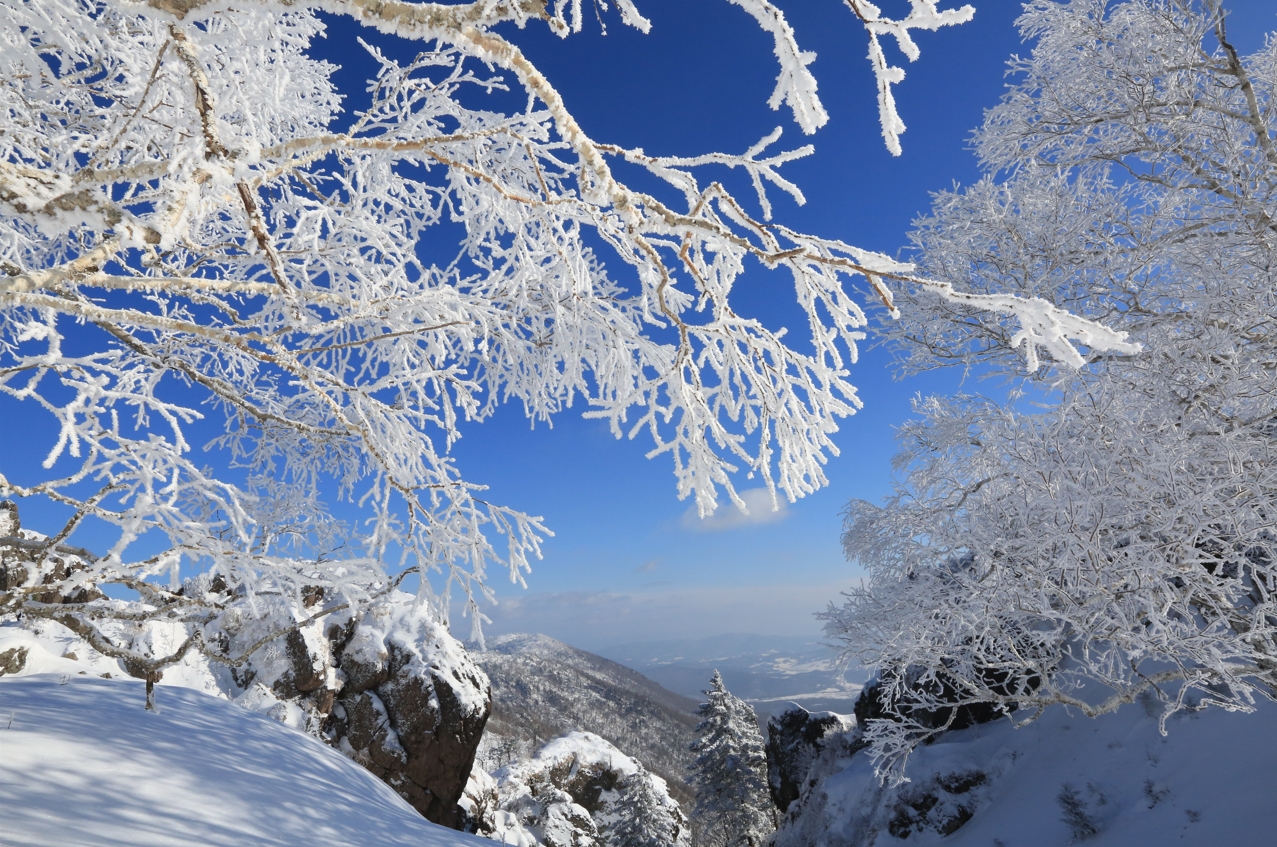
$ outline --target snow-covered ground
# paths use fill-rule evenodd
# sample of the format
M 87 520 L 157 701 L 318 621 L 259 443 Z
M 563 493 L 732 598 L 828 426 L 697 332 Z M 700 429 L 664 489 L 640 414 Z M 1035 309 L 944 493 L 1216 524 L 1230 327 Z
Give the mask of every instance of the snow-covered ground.
M 1167 721 L 1168 736 L 1159 736 L 1155 702 L 1139 702 L 1094 720 L 1055 706 L 1037 721 L 1017 730 L 1007 719 L 948 734 L 914 752 L 908 766 L 909 785 L 883 791 L 864 752 L 836 761 L 819 761 L 812 770 L 824 769 L 818 789 L 804 798 L 802 821 L 789 820 L 777 843 L 783 847 L 819 847 L 902 844 L 953 847 L 1061 847 L 1078 842 L 1091 847 L 1135 847 L 1177 845 L 1188 847 L 1244 847 L 1277 844 L 1277 765 L 1277 705 L 1262 701 L 1253 715 L 1229 713 L 1217 708 L 1178 714 Z M 941 831 L 962 817 L 970 819 L 946 836 Z
M 158 691 L 159 713 L 144 712 L 144 684 L 133 680 L 97 678 L 79 674 L 43 674 L 0 678 L 0 842 L 7 847 L 159 847 L 216 847 L 323 845 L 446 847 L 491 847 L 492 842 L 430 824 L 374 775 L 315 739 L 244 707 L 185 688 L 161 686 Z

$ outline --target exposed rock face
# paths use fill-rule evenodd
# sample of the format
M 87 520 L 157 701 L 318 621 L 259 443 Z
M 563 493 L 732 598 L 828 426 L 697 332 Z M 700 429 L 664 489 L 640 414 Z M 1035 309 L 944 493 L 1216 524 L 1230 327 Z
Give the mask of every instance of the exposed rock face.
M 490 685 L 484 673 L 469 660 L 462 647 L 408 595 L 398 595 L 352 626 L 329 626 L 338 643 L 329 642 L 329 656 L 345 682 L 335 691 L 321 657 L 313 654 L 299 632 L 290 636 L 288 651 L 292 672 L 287 682 L 301 696 L 308 696 L 318 712 L 328 711 L 323 730 L 330 742 L 362 762 L 432 822 L 457 828 L 463 821 L 458 808 L 491 707 Z
M 29 653 L 28 649 L 24 647 L 17 647 L 0 652 L 0 676 L 8 674 L 18 674 L 25 666 L 27 657 Z
M 312 730 L 385 781 L 429 821 L 457 828 L 465 823 L 459 805 L 491 707 L 490 683 L 456 640 L 411 596 L 397 592 L 359 619 L 339 613 L 290 631 L 254 656 L 252 663 L 235 675 L 246 706 L 267 712 L 297 727 Z M 245 623 L 238 631 L 230 624 L 230 653 L 312 610 L 294 610 L 283 604 L 274 614 Z M 316 595 L 312 606 L 323 599 Z
M 912 834 L 932 831 L 942 836 L 951 835 L 964 825 L 973 815 L 976 805 L 972 792 L 987 783 L 987 775 L 978 770 L 939 773 L 923 783 L 907 785 L 899 790 L 887 826 L 888 832 L 897 839 L 908 839 Z
M 820 752 L 825 737 L 832 732 L 844 732 L 852 728 L 853 722 L 848 718 L 829 712 L 812 713 L 795 704 L 783 713 L 769 719 L 766 749 L 769 787 L 772 800 L 782 815 L 798 797 L 812 763 Z
M 906 713 L 921 726 L 931 729 L 946 727 L 951 731 L 963 729 L 973 725 L 987 723 L 1004 716 L 1008 711 L 989 703 L 968 703 L 950 707 L 926 708 L 912 705 L 907 693 L 903 701 L 894 703 L 894 707 Z M 886 719 L 898 719 L 888 709 L 882 698 L 888 682 L 892 682 L 893 671 L 884 671 L 881 677 L 871 682 L 863 689 L 854 706 L 855 718 L 862 726 L 871 720 Z M 941 701 L 957 699 L 956 690 L 950 685 L 943 682 L 927 693 L 938 696 Z M 993 679 L 990 673 L 989 685 L 994 686 L 1006 684 L 1005 673 L 1001 678 Z M 1030 680 L 1030 689 L 1036 688 L 1039 683 L 1035 680 Z
M 358 661 L 359 648 L 352 654 L 348 646 L 341 655 L 343 669 L 349 656 L 359 682 L 343 689 L 337 697 L 329 729 L 335 744 L 371 759 L 366 765 L 431 821 L 454 827 L 461 823 L 457 805 L 463 793 L 491 707 L 490 692 L 485 675 L 459 651 L 445 662 L 428 652 L 424 655 L 412 646 L 386 636 L 383 660 L 374 665 Z M 367 643 L 370 633 L 360 627 L 355 634 Z M 449 638 L 441 631 L 436 637 Z

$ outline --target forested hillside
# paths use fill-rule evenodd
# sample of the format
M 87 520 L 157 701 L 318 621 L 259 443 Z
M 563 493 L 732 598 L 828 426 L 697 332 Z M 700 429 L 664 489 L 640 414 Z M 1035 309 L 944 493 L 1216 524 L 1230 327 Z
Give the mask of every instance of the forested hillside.
M 472 658 L 484 669 L 492 683 L 493 709 L 479 758 L 490 769 L 506 764 L 518 756 L 526 756 L 547 740 L 577 730 L 595 733 L 642 762 L 652 772 L 666 779 L 671 795 L 689 810 L 691 795 L 684 781 L 691 758 L 688 748 L 694 737 L 696 701 L 665 689 L 631 669 L 542 635 L 512 634 L 489 641 L 486 651 L 472 651 Z

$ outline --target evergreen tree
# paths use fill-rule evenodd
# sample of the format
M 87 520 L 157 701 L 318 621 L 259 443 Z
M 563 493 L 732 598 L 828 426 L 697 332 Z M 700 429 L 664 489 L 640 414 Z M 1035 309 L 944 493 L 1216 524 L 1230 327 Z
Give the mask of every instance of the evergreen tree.
M 603 843 L 609 847 L 687 847 L 690 843 L 688 824 L 677 804 L 657 791 L 652 776 L 641 766 L 638 771 L 625 778 L 618 786 L 620 796 L 611 810 L 613 818 L 603 829 Z
M 753 708 L 726 690 L 719 672 L 715 670 L 709 689 L 704 692 L 709 699 L 699 707 L 698 739 L 690 747 L 697 757 L 691 768 L 690 782 L 697 793 L 693 817 L 699 821 L 707 843 L 727 847 L 757 847 L 764 844 L 776 827 L 776 814 L 769 796 L 764 748 Z

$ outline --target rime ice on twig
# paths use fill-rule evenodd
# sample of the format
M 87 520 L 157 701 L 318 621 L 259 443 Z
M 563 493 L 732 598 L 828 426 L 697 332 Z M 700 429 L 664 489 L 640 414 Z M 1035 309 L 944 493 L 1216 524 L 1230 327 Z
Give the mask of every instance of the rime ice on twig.
M 1133 357 L 1092 357 L 1083 372 L 1043 367 L 1038 390 L 1013 392 L 1004 403 L 973 396 L 919 401 L 915 419 L 901 428 L 900 485 L 886 504 L 851 503 L 844 539 L 846 553 L 866 567 L 871 578 L 826 614 L 830 634 L 843 640 L 861 662 L 883 667 L 882 718 L 869 721 L 864 733 L 881 776 L 901 780 L 910 751 L 975 709 L 1027 722 L 1058 703 L 1093 717 L 1137 701 L 1159 713 L 1163 732 L 1175 711 L 1211 705 L 1245 712 L 1277 690 L 1277 461 L 1277 331 L 1274 187 L 1277 183 L 1277 40 L 1243 58 L 1230 45 L 1222 5 L 1211 0 L 1030 3 L 1020 23 L 1033 55 L 1013 60 L 1014 82 L 974 138 L 988 175 L 972 185 L 940 193 L 913 235 L 923 281 L 896 290 L 901 320 L 886 329 L 907 372 L 953 364 L 1021 383 L 1025 370 L 1014 345 L 1026 346 L 1033 371 L 1039 344 L 1064 364 L 1081 362 L 1077 352 L 1046 339 L 1068 333 L 1084 344 L 1145 351 Z M 1082 326 L 1076 316 L 1101 318 L 1112 330 Z M 1006 313 L 1001 297 L 1021 296 Z
M 702 172 L 723 166 L 748 172 L 766 220 L 772 187 L 803 199 L 778 168 L 811 148 L 768 153 L 779 129 L 740 155 L 657 157 L 598 143 L 587 135 L 553 85 L 494 24 L 543 20 L 563 36 L 582 25 L 581 3 L 510 0 L 438 4 L 350 0 L 210 2 L 198 0 L 0 2 L 0 103 L 10 116 L 0 146 L 0 391 L 43 408 L 57 428 L 45 466 L 68 474 L 25 487 L 0 479 L 0 494 L 51 497 L 74 511 L 59 541 L 90 516 L 119 527 L 118 544 L 85 560 L 89 577 L 140 580 L 194 566 L 222 577 L 230 590 L 302 593 L 326 584 L 358 603 L 385 590 L 391 574 L 415 568 L 423 597 L 446 620 L 451 590 L 459 587 L 476 628 L 493 561 L 519 582 L 547 532 L 538 518 L 488 501 L 448 455 L 462 428 L 512 401 L 540 422 L 583 400 L 619 434 L 645 432 L 673 464 L 679 493 L 711 512 L 740 470 L 759 474 L 771 490 L 793 499 L 820 488 L 838 420 L 861 405 L 847 373 L 867 320 L 846 282 L 861 275 L 888 305 L 890 283 L 909 280 L 908 267 L 845 244 L 765 223 Z M 366 45 L 378 68 L 348 129 L 332 129 L 341 105 L 330 67 L 307 52 L 324 28 L 318 9 L 420 42 L 422 53 L 403 64 Z M 800 346 L 732 309 L 732 287 L 749 263 L 786 271 L 813 343 Z M 807 63 L 780 11 L 764 0 L 739 0 L 774 37 L 782 71 L 772 104 L 787 103 L 805 132 L 825 122 Z M 1106 339 L 1091 325 L 1044 318 L 1035 304 L 1004 298 L 992 306 L 1025 316 L 1029 347 L 1068 357 L 1069 339 Z M 608 163 L 618 156 L 643 166 L 683 197 L 673 206 L 619 182 Z M 865 16 L 871 38 L 958 20 L 924 2 L 901 22 Z M 217 421 L 214 442 L 234 466 L 211 471 L 189 440 L 206 416 Z M 130 561 L 131 543 L 152 530 L 166 537 L 172 551 L 162 559 Z M 526 107 L 505 114 L 486 108 L 486 91 L 521 88 Z M 460 247 L 441 251 L 430 230 L 445 221 L 465 229 Z M 343 526 L 322 497 L 353 500 L 360 525 Z M 623 22 L 645 30 L 648 23 L 628 0 L 617 3 Z M 6 593 L 3 610 L 26 601 Z
M 849 9 L 862 21 L 870 35 L 869 58 L 877 82 L 880 125 L 887 148 L 893 155 L 900 156 L 902 151 L 899 138 L 906 128 L 898 113 L 891 86 L 902 82 L 906 74 L 902 68 L 889 65 L 881 45 L 880 36 L 892 36 L 909 61 L 917 61 L 920 52 L 909 31 L 913 29 L 932 30 L 969 21 L 975 13 L 974 7 L 966 5 L 958 9 L 941 11 L 936 7 L 941 0 L 911 0 L 910 14 L 898 21 L 884 17 L 880 9 L 868 0 L 844 0 Z

